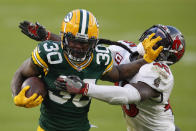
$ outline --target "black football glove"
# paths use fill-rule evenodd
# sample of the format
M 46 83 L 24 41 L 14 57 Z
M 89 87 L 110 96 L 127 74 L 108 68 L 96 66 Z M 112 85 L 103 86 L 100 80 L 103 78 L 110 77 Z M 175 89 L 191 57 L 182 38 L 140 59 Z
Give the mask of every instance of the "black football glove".
M 70 75 L 72 76 L 62 76 L 62 75 L 58 77 L 54 83 L 58 89 L 63 89 L 61 90 L 66 91 L 73 94 L 83 94 L 86 89 L 88 88 L 88 84 L 83 82 L 78 76 Z
M 20 28 L 22 33 L 24 33 L 24 34 L 32 39 L 36 40 L 37 41 L 43 41 L 48 40 L 50 36 L 50 32 L 45 29 L 45 27 L 44 27 L 37 22 L 34 24 L 30 22 L 26 21 L 22 21 L 24 22 L 20 22 L 19 28 Z

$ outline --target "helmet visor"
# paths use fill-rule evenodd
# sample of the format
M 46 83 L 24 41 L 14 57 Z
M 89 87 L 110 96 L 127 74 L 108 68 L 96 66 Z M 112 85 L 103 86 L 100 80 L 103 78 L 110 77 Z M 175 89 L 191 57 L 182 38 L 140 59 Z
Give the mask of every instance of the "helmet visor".
M 139 40 L 140 41 L 142 42 L 145 38 L 147 38 L 150 34 L 155 33 L 155 34 L 152 39 L 154 39 L 158 37 L 159 35 L 162 39 L 162 40 L 158 42 L 154 45 L 153 49 L 156 49 L 160 46 L 166 47 L 167 48 L 170 44 L 171 46 L 171 41 L 169 36 L 168 35 L 168 34 L 165 30 L 160 27 L 156 26 L 154 26 L 150 28 L 143 33 Z

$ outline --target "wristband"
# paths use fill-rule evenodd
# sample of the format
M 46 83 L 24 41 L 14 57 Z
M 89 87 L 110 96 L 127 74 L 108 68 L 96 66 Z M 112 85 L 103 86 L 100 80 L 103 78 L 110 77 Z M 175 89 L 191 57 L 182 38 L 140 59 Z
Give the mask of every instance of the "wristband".
M 84 88 L 81 89 L 79 93 L 80 94 L 82 94 L 86 96 L 88 92 L 89 86 L 89 84 L 87 83 L 85 83 Z
M 52 33 L 48 31 L 48 33 L 46 39 L 46 40 L 50 40 L 51 34 Z

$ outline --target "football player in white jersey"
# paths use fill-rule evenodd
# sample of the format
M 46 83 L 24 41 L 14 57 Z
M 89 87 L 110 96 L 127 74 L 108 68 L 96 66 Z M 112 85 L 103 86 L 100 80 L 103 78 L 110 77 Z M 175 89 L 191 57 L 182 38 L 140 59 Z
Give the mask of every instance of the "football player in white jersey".
M 115 45 L 109 47 L 112 52 L 114 60 L 116 65 L 120 65 L 128 63 L 137 59 L 144 54 L 145 50 L 143 48 L 141 41 L 145 40 L 151 33 L 155 33 L 154 37 L 161 36 L 162 40 L 157 43 L 153 48 L 155 49 L 159 47 L 159 46 L 163 46 L 164 48 L 157 59 L 152 63 L 147 64 L 142 66 L 139 71 L 132 79 L 128 79 L 119 83 L 119 86 L 109 86 L 103 85 L 85 84 L 76 77 L 65 77 L 60 81 L 65 81 L 67 87 L 67 91 L 73 93 L 79 93 L 107 102 L 111 104 L 118 104 L 122 105 L 123 110 L 127 125 L 127 131 L 174 131 L 176 130 L 174 122 L 174 118 L 171 107 L 169 102 L 169 98 L 174 84 L 174 79 L 171 71 L 169 66 L 175 63 L 181 59 L 184 53 L 185 49 L 185 41 L 183 36 L 179 30 L 172 26 L 154 25 L 143 33 L 140 39 L 139 38 L 140 42 L 137 47 L 134 43 L 125 41 L 119 41 L 122 45 L 127 47 L 129 50 L 123 48 Z

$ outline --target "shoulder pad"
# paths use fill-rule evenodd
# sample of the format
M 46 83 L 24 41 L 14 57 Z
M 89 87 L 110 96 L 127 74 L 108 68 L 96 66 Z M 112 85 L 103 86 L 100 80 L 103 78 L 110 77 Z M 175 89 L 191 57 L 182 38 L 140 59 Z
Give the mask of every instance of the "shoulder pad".
M 168 66 L 167 66 L 170 73 L 168 73 L 168 71 L 163 67 L 165 66 L 160 67 L 153 63 L 149 63 L 151 64 L 146 64 L 142 66 L 137 74 L 135 79 L 137 79 L 138 80 L 146 83 L 150 86 L 156 90 L 160 91 L 158 92 L 164 92 L 162 91 L 166 90 L 172 86 L 173 86 L 173 76 Z M 161 64 L 160 62 L 159 64 Z

